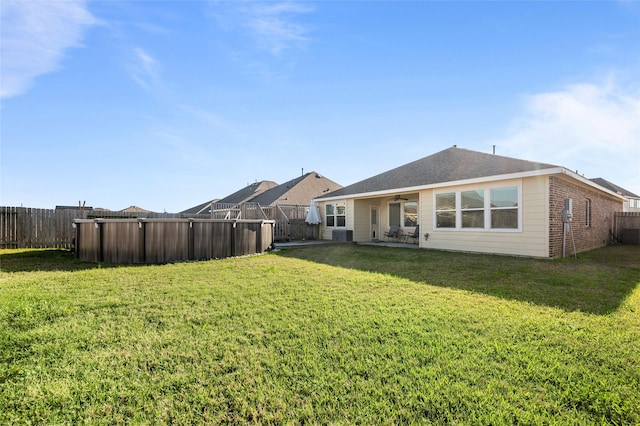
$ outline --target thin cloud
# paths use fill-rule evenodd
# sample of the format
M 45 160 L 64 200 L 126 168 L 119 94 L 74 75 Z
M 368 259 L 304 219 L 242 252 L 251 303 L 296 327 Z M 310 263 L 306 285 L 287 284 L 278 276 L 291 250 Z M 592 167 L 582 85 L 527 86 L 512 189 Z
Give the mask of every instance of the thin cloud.
M 270 3 L 254 2 L 223 3 L 217 1 L 212 3 L 210 13 L 224 30 L 242 30 L 252 37 L 260 48 L 269 51 L 273 54 L 278 54 L 283 51 L 301 45 L 308 40 L 308 28 L 295 20 L 299 15 L 312 12 L 314 9 L 308 5 L 304 4 L 289 2 Z
M 88 10 L 83 0 L 55 1 L 20 1 L 4 0 L 0 2 L 1 28 L 0 57 L 2 57 L 0 79 L 0 98 L 7 98 L 25 93 L 33 84 L 38 76 L 58 70 L 68 48 L 79 46 L 87 29 L 99 22 Z
M 139 48 L 133 48 L 133 58 L 130 67 L 130 74 L 132 79 L 140 86 L 144 89 L 150 92 L 154 92 L 156 88 L 160 85 L 160 65 L 156 59 L 143 49 Z
M 640 186 L 640 90 L 636 87 L 621 87 L 610 77 L 606 82 L 571 85 L 559 91 L 532 95 L 525 99 L 523 115 L 514 121 L 505 139 L 495 142 L 500 148 L 500 153 L 570 167 L 583 167 L 578 172 L 589 177 L 619 178 L 618 185 Z
M 261 42 L 263 46 L 275 54 L 296 44 L 307 40 L 307 28 L 301 24 L 293 21 L 293 16 L 299 14 L 311 12 L 313 9 L 300 4 L 286 3 L 267 5 L 260 4 L 253 7 L 248 15 L 246 23 L 247 28 L 253 32 Z

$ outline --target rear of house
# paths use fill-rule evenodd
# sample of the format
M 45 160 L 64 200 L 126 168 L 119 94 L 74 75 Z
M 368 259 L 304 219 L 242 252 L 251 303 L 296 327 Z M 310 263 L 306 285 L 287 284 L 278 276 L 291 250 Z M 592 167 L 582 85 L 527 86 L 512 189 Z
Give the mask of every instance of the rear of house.
M 317 199 L 323 218 L 320 238 L 332 240 L 334 231 L 349 231 L 354 242 L 384 241 L 386 232 L 393 226 L 398 226 L 406 237 L 418 229 L 417 243 L 423 248 L 542 257 L 561 257 L 564 249 L 568 253 L 580 252 L 608 244 L 614 213 L 623 210 L 623 200 L 619 195 L 562 167 L 465 150 L 454 147 L 354 184 Z M 565 212 L 567 207 L 571 208 L 570 217 Z

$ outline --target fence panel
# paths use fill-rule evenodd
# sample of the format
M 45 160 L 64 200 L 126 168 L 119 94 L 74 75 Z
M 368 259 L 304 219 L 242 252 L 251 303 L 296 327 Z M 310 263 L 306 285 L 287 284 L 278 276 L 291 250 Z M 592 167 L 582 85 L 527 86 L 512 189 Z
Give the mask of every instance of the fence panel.
M 625 229 L 640 229 L 640 212 L 616 212 L 614 215 L 614 225 L 613 230 L 616 241 L 620 242 L 622 241 L 623 231 Z
M 0 245 L 4 248 L 18 247 L 18 237 L 17 233 L 18 221 L 18 212 L 16 207 L 0 207 Z
M 9 248 L 59 248 L 74 249 L 76 242 L 76 230 L 73 226 L 75 220 L 100 219 L 183 219 L 192 218 L 196 220 L 205 219 L 222 219 L 231 220 L 235 219 L 272 220 L 276 221 L 275 227 L 270 231 L 277 240 L 310 239 L 315 235 L 299 223 L 293 231 L 290 226 L 290 220 L 304 220 L 308 211 L 307 206 L 273 206 L 265 207 L 251 203 L 243 204 L 214 204 L 210 214 L 191 215 L 145 212 L 123 212 L 100 210 L 71 208 L 39 209 L 19 207 L 0 207 L 0 247 Z M 211 251 L 215 257 L 227 257 L 229 247 L 214 241 L 210 241 L 207 250 L 200 248 L 201 251 Z M 233 232 L 230 229 L 224 232 Z

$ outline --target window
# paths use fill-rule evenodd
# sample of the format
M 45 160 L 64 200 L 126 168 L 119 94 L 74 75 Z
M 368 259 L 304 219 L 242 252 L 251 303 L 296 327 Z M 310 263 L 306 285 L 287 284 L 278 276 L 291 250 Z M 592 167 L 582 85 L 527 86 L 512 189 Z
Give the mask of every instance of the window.
M 519 187 L 513 186 L 511 187 L 476 189 L 456 192 L 436 193 L 434 219 L 436 228 L 443 229 L 449 228 L 454 229 L 485 230 L 516 230 L 520 229 Z
M 449 193 L 436 194 L 436 228 L 456 228 L 456 195 L 453 191 Z
M 585 199 L 585 227 L 590 227 L 591 225 L 591 200 L 589 199 Z
M 462 228 L 485 228 L 484 217 L 484 190 L 474 190 L 472 191 L 463 191 L 461 194 L 461 210 Z
M 491 196 L 490 200 L 491 212 L 491 229 L 518 229 L 518 187 L 508 187 L 506 188 L 498 188 L 490 190 Z
M 335 206 L 332 204 L 327 204 L 325 207 L 325 214 L 326 226 L 329 227 L 334 227 L 335 225 Z
M 338 204 L 336 207 L 336 225 L 339 227 L 345 227 L 346 225 L 346 206 L 343 204 Z
M 417 202 L 413 201 L 408 201 L 404 203 L 404 227 L 413 227 L 417 226 Z
M 325 207 L 325 222 L 327 227 L 346 227 L 346 208 L 344 204 L 326 204 Z
M 400 203 L 390 203 L 389 206 L 389 226 L 398 226 L 398 228 L 401 224 L 400 207 Z

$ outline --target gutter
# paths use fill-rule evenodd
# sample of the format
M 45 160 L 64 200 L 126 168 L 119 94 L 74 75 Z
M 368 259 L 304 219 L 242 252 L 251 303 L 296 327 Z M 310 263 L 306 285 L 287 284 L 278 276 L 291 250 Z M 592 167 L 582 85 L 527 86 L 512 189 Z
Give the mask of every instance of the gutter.
M 560 174 L 568 176 L 600 191 L 604 192 L 621 200 L 625 200 L 625 197 L 600 186 L 588 179 L 563 167 L 553 167 L 545 169 L 523 172 L 489 176 L 430 184 L 407 187 L 396 188 L 384 190 L 361 193 L 345 194 L 345 195 L 315 198 L 314 201 L 319 202 L 340 200 L 354 198 L 372 198 L 376 197 L 394 195 L 400 192 L 412 192 L 454 186 L 458 186 L 512 179 L 518 179 L 530 177 Z

